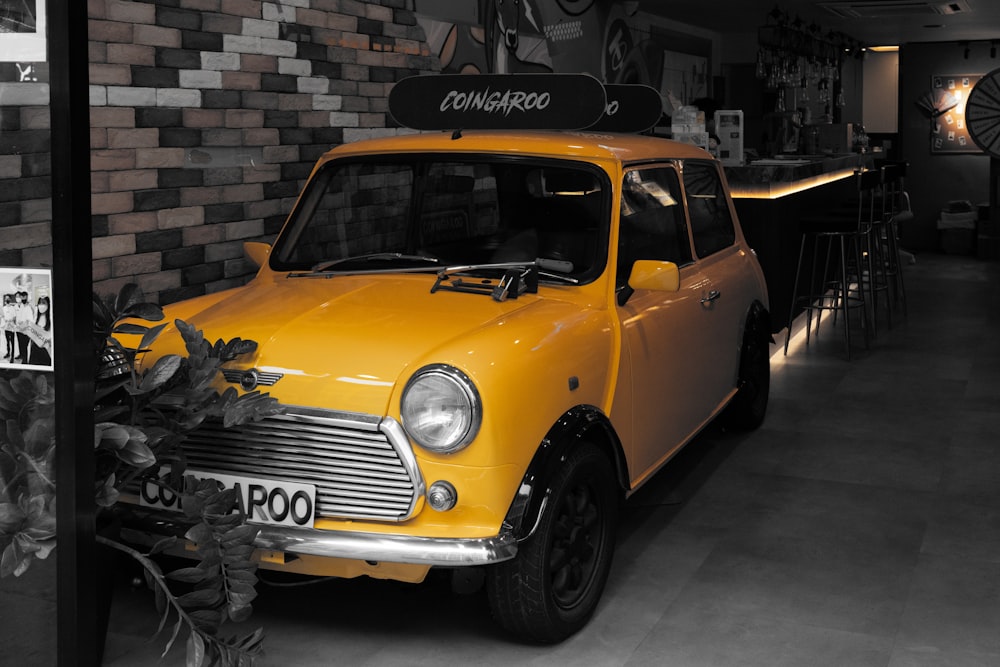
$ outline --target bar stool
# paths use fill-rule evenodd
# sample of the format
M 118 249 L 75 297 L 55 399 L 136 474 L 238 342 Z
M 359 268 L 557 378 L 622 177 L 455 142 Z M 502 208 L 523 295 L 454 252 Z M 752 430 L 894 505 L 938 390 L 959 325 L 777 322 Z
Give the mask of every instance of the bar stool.
M 892 290 L 892 305 L 901 305 L 904 318 L 907 314 L 906 295 L 902 269 L 902 254 L 899 243 L 899 227 L 912 220 L 914 216 L 910 208 L 909 196 L 905 189 L 906 162 L 886 162 L 881 166 L 883 195 L 882 199 L 883 207 L 882 222 L 879 226 L 878 235 L 885 245 L 887 251 L 884 258 L 886 275 Z
M 801 235 L 800 247 L 787 326 L 784 352 L 787 356 L 793 321 L 799 308 L 806 313 L 806 344 L 810 339 L 813 311 L 817 314 L 817 335 L 821 322 L 822 310 L 833 311 L 835 325 L 838 314 L 842 316 L 846 358 L 851 359 L 851 331 L 850 314 L 852 310 L 859 309 L 866 350 L 873 327 L 869 309 L 869 301 L 874 293 L 877 271 L 874 259 L 872 231 L 874 221 L 882 212 L 874 206 L 881 190 L 881 172 L 873 170 L 855 172 L 857 192 L 856 210 L 852 212 L 832 212 L 802 217 L 798 224 Z M 807 260 L 807 250 L 811 247 L 808 277 L 803 278 L 803 266 Z M 830 264 L 833 257 L 837 262 L 832 274 Z
M 860 237 L 861 263 L 848 265 L 854 270 L 852 276 L 856 279 L 860 289 L 865 291 L 870 313 L 868 322 L 872 337 L 877 333 L 879 318 L 879 295 L 885 295 L 885 316 L 888 327 L 892 329 L 892 312 L 893 300 L 891 279 L 889 273 L 889 248 L 886 231 L 888 226 L 887 203 L 884 175 L 879 171 L 880 177 L 876 183 L 874 175 L 866 177 L 867 183 L 859 182 L 856 206 L 861 207 L 857 215 L 864 217 L 870 226 L 869 233 Z M 821 224 L 832 217 L 850 217 L 850 212 L 837 211 L 835 216 L 828 214 L 820 216 Z M 840 311 L 833 310 L 834 324 Z
M 889 229 L 891 216 L 890 196 L 886 188 L 885 174 L 881 168 L 871 172 L 878 175 L 878 182 L 871 194 L 874 204 L 870 217 L 871 228 L 866 246 L 863 250 L 866 269 L 861 275 L 870 299 L 872 332 L 877 332 L 879 319 L 879 294 L 885 294 L 885 317 L 888 328 L 892 329 L 893 302 L 893 283 L 889 268 L 892 266 Z

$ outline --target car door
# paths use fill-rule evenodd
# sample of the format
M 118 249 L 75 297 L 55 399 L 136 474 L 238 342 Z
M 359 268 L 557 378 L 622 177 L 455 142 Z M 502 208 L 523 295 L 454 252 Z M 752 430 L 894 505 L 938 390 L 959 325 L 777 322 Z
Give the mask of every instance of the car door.
M 721 224 L 710 230 L 711 193 L 702 168 L 693 169 L 690 193 L 681 187 L 682 173 L 678 163 L 637 167 L 624 172 L 617 261 L 618 313 L 622 335 L 622 362 L 611 415 L 629 452 L 630 475 L 634 486 L 654 471 L 709 420 L 735 386 L 729 353 L 718 349 L 726 335 L 715 329 L 728 328 L 727 281 L 716 281 L 715 266 L 725 262 Z M 669 260 L 679 266 L 679 291 L 633 290 L 626 284 L 631 267 L 637 259 Z M 685 213 L 685 195 L 697 205 L 696 220 L 689 220 Z M 688 231 L 696 225 L 700 228 L 699 244 L 693 246 Z
M 619 217 L 619 233 L 616 263 L 617 312 L 622 334 L 622 360 L 611 417 L 628 451 L 630 475 L 636 484 L 680 445 L 697 426 L 698 401 L 686 390 L 693 385 L 703 361 L 697 357 L 703 349 L 698 344 L 702 289 L 689 237 L 679 170 L 674 163 L 629 168 L 624 174 Z M 627 282 L 635 261 L 644 259 L 674 262 L 679 267 L 680 288 L 677 292 L 634 289 Z
M 745 250 L 737 245 L 733 212 L 717 162 L 708 160 L 686 160 L 683 166 L 682 176 L 686 206 L 695 254 L 695 264 L 702 283 L 701 342 L 710 359 L 701 369 L 706 405 L 718 408 L 728 401 L 735 389 L 742 329 L 751 299 L 751 285 L 747 281 Z

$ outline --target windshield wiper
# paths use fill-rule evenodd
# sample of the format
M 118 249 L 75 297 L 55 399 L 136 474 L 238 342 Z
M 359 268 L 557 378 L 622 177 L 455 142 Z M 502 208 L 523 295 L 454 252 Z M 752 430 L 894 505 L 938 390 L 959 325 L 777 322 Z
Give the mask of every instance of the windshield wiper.
M 566 275 L 559 273 L 554 273 L 546 271 L 540 271 L 538 272 L 540 279 L 544 279 L 545 282 L 556 282 L 566 284 L 576 285 L 580 284 L 580 280 L 571 276 Z
M 377 252 L 325 261 L 318 263 L 309 270 L 314 273 L 321 273 L 327 271 L 336 266 L 347 263 L 357 261 L 361 262 L 368 261 L 418 261 L 436 264 L 440 261 L 435 257 L 424 255 L 408 254 L 396 252 Z
M 570 276 L 538 270 L 542 268 L 571 271 L 573 267 L 571 262 L 538 258 L 536 260 L 525 262 L 490 263 L 448 266 L 439 271 L 435 282 L 431 289 L 431 293 L 443 290 L 490 295 L 496 301 L 501 302 L 511 298 L 515 299 L 523 293 L 537 293 L 540 276 L 557 281 L 572 284 L 579 284 L 579 280 Z M 494 271 L 500 274 L 494 282 L 474 281 L 464 281 L 461 276 L 473 274 L 482 271 Z

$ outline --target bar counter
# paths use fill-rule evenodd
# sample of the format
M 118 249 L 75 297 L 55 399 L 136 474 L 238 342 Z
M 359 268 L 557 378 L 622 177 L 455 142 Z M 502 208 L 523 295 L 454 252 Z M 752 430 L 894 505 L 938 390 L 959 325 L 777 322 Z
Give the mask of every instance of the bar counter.
M 873 162 L 871 154 L 850 153 L 837 155 L 790 155 L 767 159 L 756 160 L 744 166 L 726 166 L 725 170 L 733 198 L 740 199 L 777 199 L 844 179 L 860 168 L 870 168 Z
M 781 331 L 788 322 L 800 243 L 798 221 L 800 217 L 843 206 L 845 202 L 855 199 L 856 183 L 851 177 L 856 170 L 872 168 L 874 161 L 873 154 L 851 154 L 833 155 L 790 155 L 754 161 L 746 165 L 724 167 L 725 173 L 739 218 L 748 242 L 758 255 L 768 286 L 773 334 Z

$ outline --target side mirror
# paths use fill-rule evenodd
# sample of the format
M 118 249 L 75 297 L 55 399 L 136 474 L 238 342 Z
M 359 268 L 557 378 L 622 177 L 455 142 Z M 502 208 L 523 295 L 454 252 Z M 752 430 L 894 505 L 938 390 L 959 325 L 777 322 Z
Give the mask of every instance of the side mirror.
M 636 260 L 633 265 L 626 285 L 617 291 L 617 302 L 619 306 L 624 306 L 631 297 L 636 289 L 677 292 L 680 288 L 679 269 L 675 263 L 667 261 L 651 260 Z
M 647 290 L 676 292 L 680 289 L 679 268 L 674 262 L 653 260 L 636 260 L 633 265 L 627 284 L 633 289 L 643 289 Z
M 271 248 L 270 244 L 261 242 L 244 242 L 243 249 L 245 256 L 252 261 L 258 268 L 263 266 L 267 261 Z

